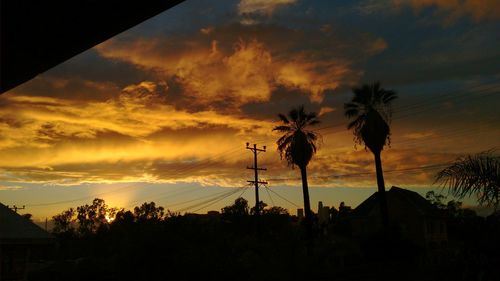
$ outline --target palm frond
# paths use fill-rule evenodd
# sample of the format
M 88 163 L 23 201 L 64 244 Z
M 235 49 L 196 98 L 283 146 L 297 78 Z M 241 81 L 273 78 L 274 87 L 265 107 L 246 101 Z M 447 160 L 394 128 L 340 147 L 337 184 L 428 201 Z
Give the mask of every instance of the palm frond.
M 494 206 L 496 210 L 500 202 L 500 156 L 495 155 L 490 151 L 459 158 L 452 164 L 441 171 L 436 176 L 435 183 L 439 183 L 444 188 L 448 188 L 448 191 L 453 195 L 460 198 L 468 197 L 475 195 L 480 205 Z
M 278 150 L 282 159 L 286 159 L 289 165 L 294 166 L 292 165 L 306 166 L 317 149 L 316 142 L 318 139 L 318 134 L 306 128 L 320 123 L 315 112 L 306 112 L 303 105 L 291 109 L 287 117 L 282 114 L 278 115 L 284 125 L 275 126 L 273 130 L 285 133 L 277 141 Z
M 346 103 L 344 103 L 344 108 L 345 110 L 355 108 L 355 109 L 359 109 L 360 107 L 360 105 L 356 103 L 350 102 Z
M 378 82 L 374 82 L 371 87 L 372 93 L 371 91 L 372 97 L 372 101 L 377 104 L 380 103 L 381 103 L 384 93 L 385 90 L 380 88 L 380 82 L 376 81 Z
M 363 84 L 362 86 L 353 88 L 353 96 L 350 102 L 344 104 L 344 115 L 349 119 L 356 118 L 348 124 L 348 129 L 353 130 L 354 139 L 356 144 L 360 144 L 366 142 L 365 145 L 371 148 L 380 149 L 380 144 L 383 143 L 382 147 L 390 142 L 390 132 L 387 128 L 392 115 L 391 102 L 398 97 L 395 91 L 383 89 L 379 81 L 369 84 Z M 361 133 L 363 127 L 368 126 L 375 126 L 383 126 L 375 129 L 364 129 L 365 140 Z M 385 136 L 379 132 L 386 132 L 384 142 L 382 142 L 380 136 Z M 386 122 L 379 122 L 377 118 L 381 118 Z M 367 134 L 368 131 L 374 134 Z M 384 124 L 382 125 L 374 125 L 376 124 Z M 373 114 L 375 112 L 379 114 Z
M 313 141 L 316 141 L 318 137 L 318 135 L 316 133 L 312 132 L 307 132 L 306 134 L 308 138 L 309 139 Z
M 295 123 L 297 122 L 299 117 L 299 113 L 297 108 L 292 109 L 289 113 L 289 116 L 292 122 Z
M 307 114 L 305 119 L 306 121 L 310 121 L 316 119 L 317 117 L 317 113 L 315 112 L 309 112 L 311 113 Z
M 292 140 L 290 140 L 291 134 L 286 134 L 282 136 L 278 139 L 277 144 L 280 145 L 284 143 L 288 143 Z
M 359 109 L 357 108 L 352 108 L 345 110 L 344 115 L 349 118 L 351 118 L 359 115 Z
M 288 124 L 290 123 L 288 119 L 285 115 L 280 113 L 279 115 L 278 113 L 278 116 L 284 124 Z
M 385 104 L 390 104 L 393 100 L 397 99 L 397 95 L 395 91 L 389 90 L 385 90 L 381 101 Z
M 308 123 L 307 124 L 307 125 L 312 126 L 316 125 L 321 123 L 321 121 L 314 119 L 316 120 L 313 120 Z
M 273 131 L 286 132 L 288 132 L 292 130 L 293 129 L 289 126 L 285 125 L 279 125 L 281 126 L 277 126 L 273 128 Z
M 362 116 L 357 116 L 359 117 L 349 123 L 347 127 L 348 130 L 349 128 L 349 130 L 354 128 L 362 126 L 362 125 L 364 121 L 364 115 L 360 115 Z

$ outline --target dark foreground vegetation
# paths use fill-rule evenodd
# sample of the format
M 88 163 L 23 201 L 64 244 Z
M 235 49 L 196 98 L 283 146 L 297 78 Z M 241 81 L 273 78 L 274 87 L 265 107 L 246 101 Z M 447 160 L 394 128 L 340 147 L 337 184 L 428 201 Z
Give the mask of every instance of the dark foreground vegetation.
M 388 233 L 362 238 L 352 236 L 349 221 L 351 209 L 343 205 L 339 209 L 331 208 L 329 221 L 320 227 L 315 219 L 313 241 L 308 240 L 304 228 L 295 216 L 290 216 L 282 207 L 266 208 L 259 217 L 253 216 L 246 200 L 240 198 L 232 205 L 222 209 L 222 213 L 212 212 L 206 215 L 188 214 L 182 215 L 166 212 L 152 203 L 146 203 L 132 211 L 118 211 L 108 208 L 103 200 L 97 199 L 91 204 L 68 210 L 55 217 L 56 226 L 54 230 L 58 241 L 58 247 L 52 254 L 51 262 L 42 269 L 31 271 L 27 280 L 297 280 L 500 280 L 500 217 L 498 213 L 487 218 L 477 217 L 473 211 L 461 208 L 460 203 L 455 201 L 443 202 L 444 197 L 430 193 L 426 198 L 447 215 L 449 243 L 446 249 L 438 252 L 419 247 L 400 236 L 395 228 Z M 115 219 L 110 223 L 106 218 L 115 211 Z

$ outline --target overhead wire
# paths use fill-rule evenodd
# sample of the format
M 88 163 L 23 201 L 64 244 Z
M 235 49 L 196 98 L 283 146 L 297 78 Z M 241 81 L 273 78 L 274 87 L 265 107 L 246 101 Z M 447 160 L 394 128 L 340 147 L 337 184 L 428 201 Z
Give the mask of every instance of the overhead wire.
M 444 167 L 450 164 L 452 162 L 446 162 L 444 163 L 436 164 L 424 166 L 420 166 L 403 168 L 399 169 L 385 170 L 384 173 L 385 174 L 389 173 L 402 172 L 417 170 L 423 170 L 437 168 Z M 327 178 L 335 178 L 352 177 L 370 175 L 372 175 L 376 172 L 373 171 L 369 172 L 364 172 L 350 173 L 334 175 L 316 176 L 309 176 L 308 178 L 316 179 Z M 269 181 L 280 181 L 295 180 L 299 180 L 302 178 L 296 177 L 294 178 L 278 178 L 266 179 Z
M 300 207 L 299 205 L 289 200 L 283 196 L 276 192 L 266 186 L 265 187 L 266 189 L 273 193 L 280 198 L 285 201 L 295 206 L 296 207 Z
M 264 189 L 266 190 L 266 194 L 267 193 L 270 200 L 273 206 L 275 206 L 274 199 L 273 201 L 271 194 L 270 196 L 270 192 L 269 192 L 267 187 L 265 186 L 264 185 L 265 188 Z
M 224 197 L 214 201 L 195 210 L 192 212 L 196 212 L 209 207 L 221 201 L 226 198 L 231 196 L 232 195 L 236 194 L 238 192 L 234 192 Z M 245 193 L 248 188 L 248 185 L 247 187 L 243 187 L 243 190 L 238 197 L 240 197 Z
M 209 199 L 181 209 L 180 209 L 175 212 L 180 212 L 187 211 L 202 206 L 204 206 L 199 209 L 202 209 L 206 207 L 207 206 L 204 205 L 209 204 L 212 202 L 218 202 L 234 194 L 239 192 L 240 190 L 235 188 L 234 190 L 231 190 L 224 193 L 218 196 Z
M 121 192 L 125 190 L 131 189 L 135 187 L 134 185 L 130 185 L 116 190 L 105 192 L 97 193 L 95 194 L 77 198 L 66 200 L 57 201 L 44 203 L 31 204 L 27 204 L 24 206 L 29 207 L 44 207 L 49 206 L 60 205 L 70 203 L 79 202 L 84 200 L 97 198 L 106 195 L 118 192 Z
M 153 196 L 149 196 L 148 199 L 141 199 L 133 201 L 126 206 L 125 208 L 129 208 L 142 201 L 142 202 L 146 202 L 151 200 L 154 199 L 156 200 L 165 198 L 166 197 L 173 198 L 182 195 L 194 192 L 199 191 L 198 189 L 192 189 L 182 190 L 186 188 L 181 188 L 181 190 L 175 190 L 179 192 L 175 192 L 172 194 L 166 194 L 171 192 L 169 191 L 160 193 Z M 163 196 L 158 196 L 158 195 L 162 195 Z M 189 187 L 194 187 L 192 186 L 191 186 Z

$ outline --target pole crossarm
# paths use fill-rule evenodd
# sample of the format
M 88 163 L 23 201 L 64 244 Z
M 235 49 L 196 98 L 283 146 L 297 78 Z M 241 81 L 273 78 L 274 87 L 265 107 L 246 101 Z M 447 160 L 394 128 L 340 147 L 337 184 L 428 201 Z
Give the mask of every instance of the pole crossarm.
M 18 210 L 22 210 L 25 209 L 25 205 L 24 205 L 21 207 L 19 207 L 15 205 L 13 207 L 9 207 L 9 205 L 7 205 L 7 207 L 13 210 L 17 213 Z
M 257 181 L 257 182 L 258 184 L 262 184 L 266 185 L 269 183 L 266 181 Z M 250 180 L 247 181 L 247 182 L 255 184 L 256 182 L 256 181 Z
M 262 168 L 248 167 L 247 165 L 247 169 L 256 170 L 254 169 L 265 171 L 267 171 L 267 168 Z

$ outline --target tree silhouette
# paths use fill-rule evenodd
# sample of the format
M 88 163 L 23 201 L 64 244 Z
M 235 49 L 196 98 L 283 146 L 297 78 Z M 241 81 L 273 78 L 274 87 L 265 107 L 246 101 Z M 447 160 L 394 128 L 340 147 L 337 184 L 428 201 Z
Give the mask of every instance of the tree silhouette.
M 76 215 L 79 226 L 78 230 L 81 235 L 85 235 L 96 232 L 99 228 L 104 227 L 108 225 L 108 219 L 115 217 L 117 209 L 115 208 L 109 208 L 104 199 L 95 198 L 92 203 L 92 205 L 87 204 L 77 207 L 77 215 Z
M 154 202 L 150 202 L 150 203 L 145 202 L 139 207 L 135 207 L 134 210 L 134 214 L 137 220 L 142 221 L 158 221 L 163 219 L 165 213 L 164 212 L 164 208 L 160 206 L 158 207 L 157 208 Z
M 268 205 L 262 201 L 259 201 L 258 208 L 259 212 L 264 212 L 264 210 Z M 257 214 L 257 210 L 255 206 L 250 209 L 250 215 L 254 215 Z
M 355 119 L 348 124 L 348 129 L 353 130 L 354 139 L 356 144 L 363 144 L 370 149 L 374 155 L 375 161 L 378 191 L 383 225 L 387 227 L 389 222 L 384 180 L 381 159 L 380 155 L 385 145 L 390 142 L 390 127 L 389 125 L 391 117 L 391 102 L 398 97 L 395 91 L 382 89 L 379 81 L 372 84 L 365 84 L 360 87 L 356 87 L 352 89 L 354 95 L 351 101 L 344 104 L 345 116 L 350 119 Z
M 288 210 L 278 206 L 274 206 L 263 210 L 263 214 L 266 215 L 289 215 L 289 214 Z
M 249 213 L 249 209 L 248 202 L 245 198 L 240 197 L 236 199 L 235 198 L 234 204 L 229 206 L 227 206 L 221 209 L 221 212 L 222 216 L 226 218 L 231 220 L 238 219 L 242 217 L 247 216 Z
M 59 214 L 52 217 L 54 221 L 54 225 L 53 232 L 56 233 L 61 233 L 71 231 L 73 230 L 71 223 L 73 222 L 73 218 L 75 215 L 75 211 L 73 208 L 69 208 L 69 209 L 64 211 Z
M 462 198 L 473 195 L 477 196 L 479 205 L 493 206 L 495 211 L 498 211 L 500 200 L 500 156 L 492 154 L 491 150 L 474 155 L 470 155 L 458 158 L 455 162 L 438 173 L 436 177 L 436 182 L 438 182 L 444 187 L 448 187 L 449 192 L 453 195 Z
M 277 131 L 285 134 L 278 139 L 277 143 L 281 158 L 286 160 L 290 166 L 297 165 L 301 172 L 302 183 L 305 214 L 305 222 L 308 236 L 312 236 L 312 213 L 310 207 L 310 203 L 307 176 L 307 166 L 315 153 L 317 149 L 316 143 L 318 139 L 318 134 L 308 129 L 308 127 L 316 125 L 320 123 L 315 112 L 306 113 L 303 105 L 293 109 L 288 113 L 288 117 L 282 114 L 278 115 L 283 124 L 274 128 L 273 131 Z

